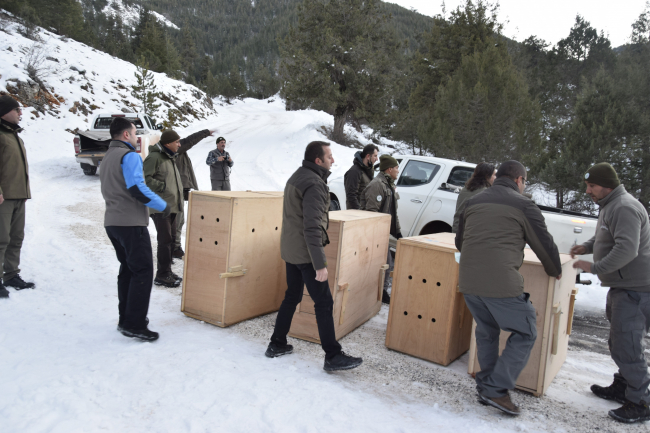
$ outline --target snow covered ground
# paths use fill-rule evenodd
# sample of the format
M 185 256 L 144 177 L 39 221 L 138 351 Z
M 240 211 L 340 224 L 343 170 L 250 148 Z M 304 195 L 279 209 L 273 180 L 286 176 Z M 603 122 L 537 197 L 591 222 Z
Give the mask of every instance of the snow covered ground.
M 27 224 L 21 264 L 23 278 L 36 282 L 37 290 L 11 291 L 10 299 L 0 302 L 0 431 L 5 432 L 341 432 L 508 432 L 623 431 L 647 431 L 645 426 L 622 427 L 609 419 L 605 412 L 617 405 L 591 397 L 589 384 L 609 382 L 615 366 L 607 356 L 571 349 L 566 363 L 545 397 L 537 398 L 516 391 L 514 398 L 526 412 L 515 420 L 476 403 L 472 380 L 467 374 L 467 354 L 446 368 L 385 349 L 383 343 L 388 308 L 341 341 L 346 350 L 367 360 L 359 369 L 330 375 L 322 370 L 322 354 L 317 345 L 295 340 L 296 354 L 271 361 L 262 355 L 272 330 L 273 314 L 224 329 L 185 317 L 180 311 L 180 289 L 153 289 L 149 314 L 152 329 L 161 333 L 160 341 L 144 344 L 124 337 L 116 331 L 117 313 L 116 278 L 119 266 L 102 226 L 104 206 L 97 177 L 84 176 L 73 156 L 72 137 L 65 129 L 84 126 L 84 118 L 68 112 L 72 100 L 86 94 L 64 82 L 59 84 L 72 93 L 58 116 L 24 114 L 23 134 L 29 157 L 33 199 L 27 202 Z M 242 100 L 180 130 L 181 136 L 206 128 L 214 128 L 229 141 L 228 148 L 235 162 L 232 177 L 233 189 L 280 190 L 301 161 L 304 147 L 311 140 L 324 138 L 317 130 L 321 125 L 333 126 L 331 116 L 315 111 L 285 112 L 281 100 Z M 113 76 L 120 75 L 126 85 L 133 67 L 68 40 L 60 49 L 68 60 L 94 71 L 95 94 L 109 111 L 123 106 L 101 90 Z M 0 88 L 20 73 L 20 60 L 6 48 L 24 42 L 15 34 L 0 33 Z M 215 141 L 208 138 L 189 151 L 201 189 L 209 189 L 209 171 L 204 161 Z M 355 150 L 333 144 L 335 177 L 349 168 Z M 604 301 L 603 289 L 593 289 L 591 308 Z M 164 86 L 187 86 L 160 78 Z M 156 230 L 150 224 L 153 242 Z

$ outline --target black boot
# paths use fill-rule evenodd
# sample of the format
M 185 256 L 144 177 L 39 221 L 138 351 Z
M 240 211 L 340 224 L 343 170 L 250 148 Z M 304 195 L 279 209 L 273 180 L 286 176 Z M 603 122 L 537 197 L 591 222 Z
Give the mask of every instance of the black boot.
M 1 282 L 0 283 L 0 298 L 9 298 L 9 292 Z
M 182 282 L 183 278 L 179 276 L 173 272 L 171 274 L 173 278 L 175 278 L 178 282 Z
M 270 342 L 265 353 L 265 357 L 273 358 L 285 355 L 291 354 L 293 351 L 293 346 L 288 344 L 284 346 L 280 346 L 275 343 Z
M 159 337 L 159 333 L 149 330 L 146 325 L 143 329 L 137 330 L 133 330 L 122 328 L 120 332 L 125 336 L 132 338 L 136 338 L 143 341 L 156 341 Z
M 173 258 L 182 259 L 183 259 L 184 255 L 184 250 L 183 252 L 182 248 L 178 247 L 173 251 L 172 256 Z
M 121 333 L 124 328 L 123 329 L 123 324 L 121 320 L 119 320 L 118 323 L 117 330 Z M 145 318 L 145 325 L 146 327 L 149 323 L 149 319 L 147 318 Z
M 383 290 L 382 299 L 382 303 L 386 304 L 390 304 L 390 296 L 387 291 L 386 289 Z
M 162 278 L 157 276 L 154 280 L 154 284 L 172 288 L 179 287 L 180 283 L 180 281 L 179 281 L 171 275 Z
M 11 279 L 3 283 L 6 286 L 14 287 L 17 290 L 29 289 L 33 289 L 35 286 L 35 284 L 31 282 L 26 282 L 19 276 L 21 275 L 16 275 Z
M 625 394 L 627 386 L 626 382 L 618 378 L 615 378 L 612 384 L 608 387 L 604 387 L 597 385 L 592 385 L 591 390 L 597 397 L 608 400 L 613 400 L 618 402 L 624 405 L 627 401 Z
M 326 357 L 323 367 L 325 371 L 331 371 L 346 370 L 355 368 L 362 364 L 363 360 L 360 358 L 351 357 L 343 352 L 341 352 L 329 360 Z
M 635 423 L 650 420 L 650 409 L 646 403 L 642 401 L 638 404 L 628 401 L 621 407 L 608 412 L 609 415 L 616 420 L 625 423 Z

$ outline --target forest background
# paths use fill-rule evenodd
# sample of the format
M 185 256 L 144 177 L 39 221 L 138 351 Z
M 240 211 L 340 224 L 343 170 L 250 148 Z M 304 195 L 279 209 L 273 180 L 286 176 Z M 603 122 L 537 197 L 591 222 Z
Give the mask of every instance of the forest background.
M 413 153 L 475 162 L 520 159 L 530 170 L 529 180 L 554 195 L 556 207 L 595 213 L 594 205 L 584 194 L 584 172 L 594 162 L 607 161 L 614 166 L 626 188 L 650 210 L 650 59 L 650 3 L 630 26 L 630 40 L 625 46 L 613 47 L 607 37 L 578 15 L 566 36 L 553 46 L 534 35 L 518 43 L 503 36 L 498 6 L 483 0 L 469 0 L 462 6 L 431 18 L 393 4 L 367 0 L 0 0 L 0 7 L 20 17 L 25 36 L 33 35 L 38 25 L 145 68 L 194 84 L 213 97 L 221 95 L 225 100 L 247 97 L 264 99 L 280 93 L 289 109 L 318 108 L 335 117 L 329 138 L 340 143 L 350 142 L 343 132 L 343 125 L 370 126 L 377 139 L 385 137 L 407 143 Z M 164 23 L 152 11 L 161 15 L 174 24 Z

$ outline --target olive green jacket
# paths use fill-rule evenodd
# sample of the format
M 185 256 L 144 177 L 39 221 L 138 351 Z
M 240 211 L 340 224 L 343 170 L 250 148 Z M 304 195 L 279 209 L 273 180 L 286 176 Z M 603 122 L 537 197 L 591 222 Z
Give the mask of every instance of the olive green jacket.
M 163 146 L 158 143 L 149 147 L 149 155 L 144 159 L 143 168 L 145 180 L 148 187 L 159 195 L 167 202 L 171 209 L 171 213 L 176 213 L 183 212 L 183 186 L 180 174 L 175 162 L 177 155 L 171 155 Z M 149 208 L 149 214 L 159 213 L 163 213 L 152 208 Z
M 281 257 L 285 262 L 293 264 L 302 264 L 311 263 L 316 271 L 327 267 L 327 263 L 324 248 L 329 242 L 327 231 L 329 224 L 329 209 L 330 201 L 329 190 L 326 182 L 330 172 L 326 169 L 310 161 L 303 161 L 302 165 L 288 180 L 284 190 L 283 219 L 281 237 Z
M 485 190 L 487 187 L 481 187 L 475 190 L 471 191 L 470 192 L 467 188 L 463 188 L 458 197 L 456 204 L 456 209 L 453 222 L 452 233 L 457 233 L 459 221 L 459 217 L 463 207 L 463 203 L 465 203 L 468 199 Z
M 17 125 L 13 125 L 3 120 L 0 123 L 0 194 L 2 194 L 4 199 L 31 199 L 31 194 L 26 153 L 23 141 L 17 134 L 23 130 Z
M 362 193 L 360 203 L 360 209 L 368 211 L 391 214 L 391 225 L 390 234 L 397 238 L 401 237 L 401 229 L 397 213 L 399 195 L 391 186 L 388 175 L 382 172 L 375 177 L 368 185 Z

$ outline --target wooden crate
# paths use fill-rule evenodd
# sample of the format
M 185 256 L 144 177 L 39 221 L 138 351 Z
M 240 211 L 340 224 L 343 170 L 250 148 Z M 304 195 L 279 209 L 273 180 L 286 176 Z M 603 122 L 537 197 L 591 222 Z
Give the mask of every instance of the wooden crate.
M 356 210 L 329 212 L 330 222 L 328 232 L 330 243 L 325 248 L 328 265 L 328 279 L 334 302 L 333 312 L 336 340 L 341 338 L 364 323 L 378 313 L 381 307 L 381 301 L 388 249 L 391 216 L 387 214 Z M 318 343 L 320 343 L 313 303 L 305 287 L 302 301 L 296 309 L 289 334 L 290 336 Z
M 278 310 L 286 288 L 286 269 L 280 255 L 280 241 L 283 200 L 282 193 L 239 192 L 231 191 L 193 191 L 190 195 L 188 208 L 184 275 L 181 311 L 188 316 L 223 327 L 251 318 Z
M 544 394 L 566 359 L 573 318 L 574 304 L 577 291 L 575 287 L 576 271 L 573 267 L 574 260 L 569 255 L 561 254 L 562 272 L 562 279 L 558 281 L 554 277 L 550 277 L 546 274 L 540 261 L 531 249 L 526 248 L 524 262 L 519 271 L 524 278 L 524 291 L 530 294 L 530 299 L 537 312 L 537 338 L 532 350 L 528 363 L 520 375 L 516 383 L 517 388 L 539 396 Z M 473 375 L 480 371 L 480 366 L 477 359 L 475 333 L 476 322 L 473 327 L 468 366 L 468 372 Z M 505 347 L 506 341 L 511 333 L 502 331 L 500 337 L 500 353 Z
M 441 233 L 400 239 L 397 246 L 390 307 L 386 337 L 386 346 L 391 349 L 405 353 L 443 365 L 447 365 L 469 349 L 472 317 L 458 288 L 458 264 L 455 259 L 456 248 L 454 243 L 455 235 L 450 233 Z

